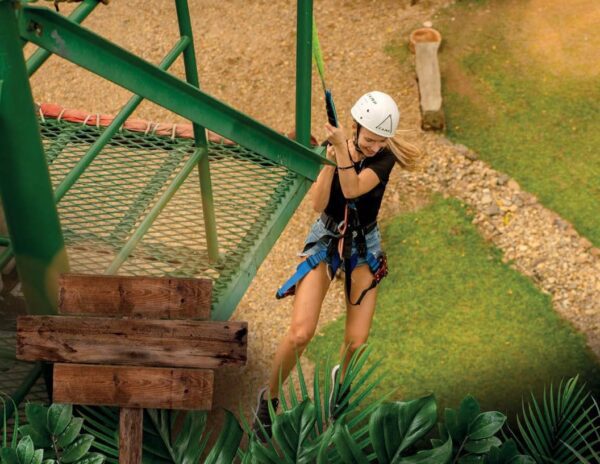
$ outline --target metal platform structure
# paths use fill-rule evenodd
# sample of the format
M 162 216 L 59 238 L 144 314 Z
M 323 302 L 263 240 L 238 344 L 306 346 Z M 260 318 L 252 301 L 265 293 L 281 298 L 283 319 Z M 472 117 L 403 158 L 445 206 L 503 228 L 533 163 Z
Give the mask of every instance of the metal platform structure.
M 260 265 L 300 203 L 324 163 L 323 148 L 310 146 L 312 15 L 312 0 L 298 0 L 297 15 L 296 141 L 290 139 L 200 90 L 189 10 L 186 0 L 174 0 L 181 37 L 159 65 L 149 63 L 79 25 L 98 4 L 100 0 L 83 0 L 68 18 L 52 10 L 17 0 L 0 0 L 0 179 L 0 192 L 10 235 L 0 237 L 0 271 L 14 256 L 29 314 L 55 314 L 59 274 L 67 271 L 89 274 L 107 274 L 206 277 L 213 279 L 212 320 L 229 320 Z M 56 118 L 38 117 L 28 80 L 53 53 L 131 91 L 133 95 L 108 126 L 75 123 Z M 129 131 L 121 126 L 145 98 L 193 122 L 193 139 Z M 31 386 L 33 374 L 41 370 L 37 366 L 19 374 L 14 369 L 1 378 L 22 379 L 20 391 Z M 185 62 L 186 80 L 181 80 L 166 71 L 181 54 Z M 208 142 L 206 128 L 232 141 L 234 145 Z M 41 47 L 26 61 L 23 55 L 23 44 L 29 42 Z M 14 391 L 14 386 L 0 381 L 0 391 Z

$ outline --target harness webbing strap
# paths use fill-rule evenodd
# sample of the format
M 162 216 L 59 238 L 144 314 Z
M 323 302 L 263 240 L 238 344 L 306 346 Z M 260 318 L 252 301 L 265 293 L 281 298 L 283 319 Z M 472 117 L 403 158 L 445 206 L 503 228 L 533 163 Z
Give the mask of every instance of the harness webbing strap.
M 296 284 L 312 270 L 317 267 L 318 264 L 326 258 L 327 254 L 327 250 L 323 250 L 310 256 L 297 266 L 296 272 L 284 284 L 276 293 L 276 298 L 280 299 L 295 293 Z
M 360 305 L 363 299 L 370 290 L 376 287 L 379 283 L 388 273 L 387 260 L 385 254 L 381 255 L 378 259 L 372 254 L 368 254 L 366 259 L 372 273 L 373 273 L 374 277 L 369 287 L 363 290 L 356 301 L 357 302 L 353 302 L 348 298 L 349 303 L 355 306 Z

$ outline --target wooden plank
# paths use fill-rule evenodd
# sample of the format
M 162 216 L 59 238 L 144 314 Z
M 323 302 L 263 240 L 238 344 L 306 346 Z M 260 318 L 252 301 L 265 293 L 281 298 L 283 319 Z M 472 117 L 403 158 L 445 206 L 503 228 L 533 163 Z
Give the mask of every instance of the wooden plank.
M 59 403 L 114 406 L 143 408 L 176 409 L 186 410 L 193 409 L 210 410 L 212 406 L 214 375 L 213 370 L 203 369 L 186 369 L 104 365 L 76 364 L 63 364 L 59 363 L 54 365 L 53 387 L 53 401 Z
M 66 316 L 20 316 L 17 321 L 17 356 L 20 360 L 99 364 L 136 365 L 163 367 L 215 368 L 226 365 L 245 365 L 247 355 L 247 323 L 234 321 L 178 321 Z
M 416 69 L 420 98 L 420 103 L 422 118 L 422 128 L 425 130 L 440 130 L 444 128 L 445 120 L 442 106 L 441 79 L 437 54 L 440 42 L 418 42 L 415 44 L 416 62 Z
M 62 274 L 59 281 L 59 313 L 64 314 L 83 314 L 87 315 L 177 319 L 209 319 L 212 293 L 212 281 L 208 279 L 178 278 L 169 277 L 115 276 L 71 274 Z
M 119 464 L 141 464 L 142 460 L 143 419 L 143 409 L 135 408 L 122 408 L 120 411 L 119 436 Z

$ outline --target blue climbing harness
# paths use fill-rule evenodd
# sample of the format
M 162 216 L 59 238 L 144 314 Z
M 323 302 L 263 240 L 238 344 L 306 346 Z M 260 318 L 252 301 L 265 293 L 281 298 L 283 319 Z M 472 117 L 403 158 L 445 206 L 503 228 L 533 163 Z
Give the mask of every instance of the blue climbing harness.
M 326 229 L 333 234 L 321 237 L 318 241 L 309 243 L 305 247 L 305 252 L 322 241 L 326 248 L 310 256 L 297 266 L 296 272 L 281 287 L 276 294 L 276 298 L 280 299 L 295 294 L 296 286 L 309 272 L 317 267 L 321 262 L 330 256 L 330 278 L 333 279 L 337 271 L 342 265 L 345 273 L 345 288 L 347 299 L 351 305 L 359 305 L 368 291 L 376 287 L 381 280 L 387 275 L 387 261 L 384 253 L 377 256 L 368 252 L 365 235 L 376 227 L 375 222 L 366 227 L 361 227 L 358 221 L 358 215 L 354 201 L 348 201 L 346 208 L 345 219 L 339 227 L 332 218 L 324 214 L 321 217 Z M 374 277 L 370 286 L 363 290 L 356 302 L 351 301 L 351 274 L 357 263 L 360 256 L 365 259 Z M 356 244 L 357 252 L 352 254 L 352 243 Z

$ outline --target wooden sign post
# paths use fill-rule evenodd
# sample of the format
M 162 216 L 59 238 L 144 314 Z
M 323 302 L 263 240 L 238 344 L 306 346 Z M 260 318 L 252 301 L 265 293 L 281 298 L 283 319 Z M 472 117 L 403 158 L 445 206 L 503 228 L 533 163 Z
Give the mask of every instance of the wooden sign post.
M 17 322 L 17 358 L 26 361 L 48 361 L 54 363 L 53 388 L 53 401 L 59 403 L 120 406 L 119 463 L 141 464 L 143 408 L 210 410 L 212 406 L 214 375 L 213 369 L 228 365 L 245 365 L 247 353 L 247 323 L 230 321 L 223 322 L 209 321 L 212 282 L 206 279 L 101 276 L 66 274 L 60 278 L 59 316 L 21 316 Z
M 432 28 L 421 28 L 413 31 L 410 37 L 409 48 L 416 56 L 415 60 L 420 100 L 420 105 L 422 120 L 422 130 L 443 130 L 445 126 L 445 118 L 442 104 L 441 81 L 441 77 L 438 59 L 438 50 L 442 39 L 440 33 L 436 30 Z

